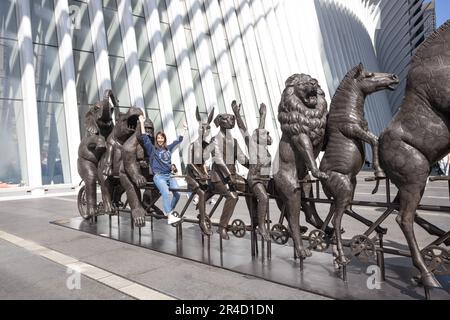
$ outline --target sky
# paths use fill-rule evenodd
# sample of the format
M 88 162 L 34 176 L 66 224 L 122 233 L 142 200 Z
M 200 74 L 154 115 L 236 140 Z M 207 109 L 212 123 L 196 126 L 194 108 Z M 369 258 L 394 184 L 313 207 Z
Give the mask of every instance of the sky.
M 450 19 L 450 0 L 436 0 L 436 18 L 437 28 L 441 25 L 449 19 Z

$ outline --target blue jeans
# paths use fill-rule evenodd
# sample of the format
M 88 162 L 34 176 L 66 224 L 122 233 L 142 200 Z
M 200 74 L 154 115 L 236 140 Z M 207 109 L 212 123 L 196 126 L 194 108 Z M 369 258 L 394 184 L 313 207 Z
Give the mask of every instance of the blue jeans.
M 169 174 L 155 174 L 153 180 L 156 186 L 161 194 L 163 202 L 163 208 L 166 215 L 167 215 L 173 210 L 174 210 L 180 198 L 179 192 L 173 192 L 173 197 L 170 201 L 170 193 L 169 188 L 173 189 L 177 189 L 179 188 L 175 178 L 171 178 Z

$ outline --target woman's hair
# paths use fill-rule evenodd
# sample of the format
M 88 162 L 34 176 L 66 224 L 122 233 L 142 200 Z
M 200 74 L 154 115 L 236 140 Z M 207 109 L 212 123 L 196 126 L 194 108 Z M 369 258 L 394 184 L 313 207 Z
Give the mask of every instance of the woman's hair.
M 162 147 L 162 148 L 167 149 L 167 138 L 164 132 L 161 131 L 157 133 L 155 137 L 155 144 L 156 148 L 158 148 L 159 150 L 160 147 L 157 141 L 158 137 L 158 136 L 162 136 L 164 139 L 164 143 Z

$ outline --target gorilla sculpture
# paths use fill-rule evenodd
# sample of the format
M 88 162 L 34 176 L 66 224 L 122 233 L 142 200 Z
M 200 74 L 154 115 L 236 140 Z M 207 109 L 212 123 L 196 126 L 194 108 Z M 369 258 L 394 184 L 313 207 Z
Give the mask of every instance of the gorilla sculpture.
M 94 216 L 97 212 L 96 204 L 97 204 L 96 184 L 97 180 L 97 168 L 100 160 L 106 149 L 106 139 L 113 129 L 114 125 L 112 121 L 112 116 L 114 108 L 110 106 L 110 97 L 115 107 L 117 107 L 117 102 L 113 93 L 111 90 L 106 90 L 104 94 L 104 98 L 89 109 L 85 116 L 86 136 L 81 140 L 78 151 L 78 159 L 77 163 L 78 173 L 85 183 L 85 187 L 87 207 L 86 213 L 88 217 Z
M 141 134 L 140 126 L 138 125 L 134 134 L 123 144 L 122 151 L 122 159 L 119 172 L 120 182 L 126 193 L 129 204 L 132 212 L 132 216 L 135 226 L 140 227 L 145 226 L 146 207 L 150 209 L 160 196 L 158 191 L 154 189 L 145 191 L 143 200 L 141 202 L 141 195 L 140 188 L 144 187 L 149 182 L 153 180 L 148 163 L 147 163 L 145 151 L 139 142 L 138 138 Z M 146 118 L 144 125 L 146 133 L 154 140 L 154 127 L 153 123 L 150 119 Z
M 104 208 L 104 213 L 109 214 L 114 214 L 113 205 L 114 194 L 119 195 L 121 192 L 114 191 L 114 189 L 118 184 L 118 180 L 122 157 L 122 146 L 136 131 L 137 122 L 140 115 L 143 115 L 143 111 L 135 106 L 129 109 L 127 113 L 120 113 L 116 120 L 116 124 L 112 132 L 107 139 L 107 150 L 103 155 L 99 163 L 97 175 L 100 182 L 102 196 Z M 112 169 L 109 176 L 105 176 L 106 168 L 112 159 Z
M 274 178 L 276 189 L 284 205 L 284 211 L 288 220 L 296 253 L 301 259 L 311 256 L 311 251 L 303 246 L 299 222 L 302 188 L 299 182 L 307 177 L 309 169 L 314 177 L 326 180 L 328 176 L 317 168 L 315 160 L 322 148 L 324 141 L 327 112 L 327 104 L 324 93 L 316 80 L 305 74 L 295 74 L 287 79 L 285 89 L 282 94 L 279 110 L 278 119 L 281 125 L 282 135 L 277 156 L 278 166 Z M 323 223 L 317 216 L 318 223 L 321 227 Z

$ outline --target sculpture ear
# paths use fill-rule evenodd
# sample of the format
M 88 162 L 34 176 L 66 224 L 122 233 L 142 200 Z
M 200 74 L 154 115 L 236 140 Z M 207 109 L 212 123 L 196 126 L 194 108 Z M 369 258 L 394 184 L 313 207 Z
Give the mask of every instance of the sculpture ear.
M 214 115 L 215 111 L 215 109 L 213 108 L 210 113 L 208 117 L 208 124 L 210 124 L 213 120 Z
M 221 119 L 222 119 L 222 115 L 220 114 L 215 118 L 214 123 L 216 126 L 217 127 L 221 126 L 220 125 Z
M 201 118 L 199 110 L 199 108 L 197 105 L 196 110 L 196 118 L 198 122 L 201 122 Z
M 354 79 L 355 77 L 355 79 L 359 78 L 362 74 L 364 69 L 364 67 L 362 63 L 361 63 L 357 66 L 356 71 Z

